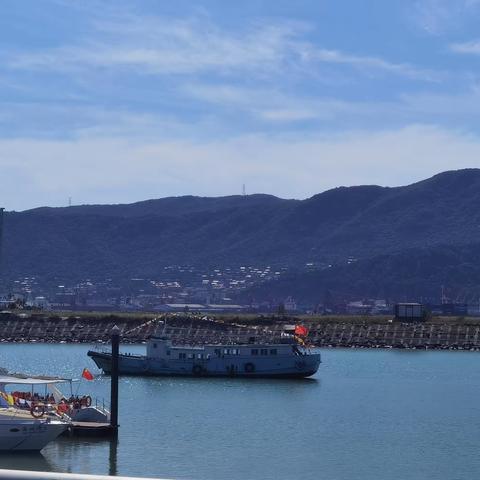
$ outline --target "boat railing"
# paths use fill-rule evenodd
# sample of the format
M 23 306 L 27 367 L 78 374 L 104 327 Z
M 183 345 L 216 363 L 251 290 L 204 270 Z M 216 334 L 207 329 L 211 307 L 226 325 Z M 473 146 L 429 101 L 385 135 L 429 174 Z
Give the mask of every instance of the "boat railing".
M 92 406 L 93 406 L 103 413 L 107 415 L 111 414 L 110 413 L 110 406 L 109 402 L 106 402 L 104 398 L 95 397 L 92 401 Z
M 31 403 L 24 406 L 13 405 L 4 409 L 7 410 L 12 417 L 19 416 L 23 416 L 26 412 L 30 412 L 33 408 L 37 407 L 43 411 L 46 416 L 55 416 L 65 418 L 69 418 L 69 409 L 61 410 L 60 408 L 61 403 L 45 402 L 29 402 Z M 107 416 L 110 415 L 110 406 L 108 402 L 107 403 L 103 397 L 94 397 L 91 402 L 90 407 L 94 407 L 103 414 Z M 74 404 L 65 404 L 72 408 L 70 411 L 80 410 L 88 405 L 79 405 L 80 408 L 75 408 Z M 37 418 L 43 418 L 43 413 L 42 415 Z

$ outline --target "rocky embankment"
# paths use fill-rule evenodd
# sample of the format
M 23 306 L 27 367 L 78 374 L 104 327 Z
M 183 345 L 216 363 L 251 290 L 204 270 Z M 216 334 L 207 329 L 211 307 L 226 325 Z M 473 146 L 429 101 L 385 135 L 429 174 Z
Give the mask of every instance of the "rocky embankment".
M 121 329 L 123 343 L 135 343 L 144 341 L 153 334 L 170 336 L 174 343 L 188 342 L 199 345 L 206 343 L 246 342 L 252 337 L 274 340 L 280 336 L 286 323 L 302 323 L 310 329 L 308 340 L 313 345 L 320 347 L 397 348 L 463 349 L 474 350 L 480 349 L 480 323 L 469 323 L 462 319 L 440 319 L 420 324 L 410 324 L 393 322 L 386 319 L 335 318 L 310 321 L 300 320 L 293 318 L 262 318 L 245 320 L 239 319 L 210 319 L 205 317 L 190 315 L 173 315 L 157 317 L 111 315 L 99 316 L 74 315 L 62 316 L 42 314 L 0 314 L 0 342 L 55 342 L 78 343 L 108 342 L 112 328 L 116 325 Z

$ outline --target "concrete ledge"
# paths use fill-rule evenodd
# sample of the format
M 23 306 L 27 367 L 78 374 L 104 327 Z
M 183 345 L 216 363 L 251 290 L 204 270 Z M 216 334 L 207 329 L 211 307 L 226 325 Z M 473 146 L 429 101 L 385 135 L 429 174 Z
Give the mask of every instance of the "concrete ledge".
M 135 477 L 126 477 L 94 475 L 57 473 L 53 472 L 40 472 L 16 470 L 6 470 L 0 469 L 0 479 L 3 480 L 108 480 L 106 479 L 114 480 L 164 480 L 162 479 L 151 479 Z

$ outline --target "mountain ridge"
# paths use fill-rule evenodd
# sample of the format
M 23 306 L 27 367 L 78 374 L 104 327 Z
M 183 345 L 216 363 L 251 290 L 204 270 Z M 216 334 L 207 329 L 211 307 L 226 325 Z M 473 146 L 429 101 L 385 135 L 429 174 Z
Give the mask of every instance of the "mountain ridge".
M 140 275 L 154 278 L 165 266 L 189 264 L 204 268 L 245 264 L 282 266 L 294 272 L 310 261 L 320 266 L 332 264 L 340 268 L 348 258 L 354 258 L 364 265 L 383 256 L 403 255 L 407 251 L 418 252 L 441 248 L 457 248 L 463 263 L 473 254 L 468 245 L 480 245 L 480 168 L 444 172 L 424 180 L 402 187 L 384 187 L 373 185 L 333 188 L 304 200 L 285 199 L 263 194 L 221 197 L 170 197 L 120 205 L 86 205 L 60 208 L 42 207 L 21 212 L 6 212 L 4 224 L 3 280 L 13 279 L 23 275 L 33 275 L 42 279 L 59 278 L 71 281 L 99 277 L 127 278 Z

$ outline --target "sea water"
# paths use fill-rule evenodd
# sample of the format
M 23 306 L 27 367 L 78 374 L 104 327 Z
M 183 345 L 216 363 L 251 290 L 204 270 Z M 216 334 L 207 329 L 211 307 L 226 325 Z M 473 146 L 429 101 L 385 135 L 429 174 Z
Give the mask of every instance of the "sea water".
M 471 479 L 480 474 L 480 354 L 471 352 L 326 349 L 321 351 L 323 363 L 315 376 L 309 379 L 293 380 L 120 377 L 120 427 L 118 443 L 105 440 L 62 438 L 50 444 L 39 454 L 0 454 L 0 467 L 49 471 L 190 479 L 304 479 Z M 83 380 L 73 385 L 73 392 L 109 399 L 109 377 L 101 375 L 87 355 L 88 345 L 18 344 L 0 344 L 0 365 L 14 371 L 79 378 L 85 366 L 97 376 L 93 381 Z M 122 350 L 141 353 L 144 346 L 128 346 Z M 66 385 L 65 393 L 70 395 L 70 387 Z

